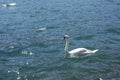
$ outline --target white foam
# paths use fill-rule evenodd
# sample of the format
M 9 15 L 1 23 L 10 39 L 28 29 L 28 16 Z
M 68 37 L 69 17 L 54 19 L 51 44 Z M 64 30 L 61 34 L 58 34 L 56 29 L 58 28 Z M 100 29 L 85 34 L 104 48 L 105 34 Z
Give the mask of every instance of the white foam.
M 104 80 L 101 78 L 99 78 L 99 80 Z
M 29 55 L 33 55 L 34 53 L 33 52 L 23 51 L 22 50 L 21 54 Z
M 45 27 L 37 29 L 37 31 L 43 31 L 47 29 L 48 28 Z
M 6 7 L 12 7 L 16 6 L 16 3 L 7 3 L 9 4 L 4 4 L 1 6 Z

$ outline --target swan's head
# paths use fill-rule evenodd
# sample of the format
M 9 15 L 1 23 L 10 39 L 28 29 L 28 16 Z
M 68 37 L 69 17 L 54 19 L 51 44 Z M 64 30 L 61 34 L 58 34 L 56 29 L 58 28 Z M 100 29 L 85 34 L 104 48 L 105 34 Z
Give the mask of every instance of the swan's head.
M 64 35 L 62 39 L 63 40 L 68 40 L 70 38 L 69 35 Z

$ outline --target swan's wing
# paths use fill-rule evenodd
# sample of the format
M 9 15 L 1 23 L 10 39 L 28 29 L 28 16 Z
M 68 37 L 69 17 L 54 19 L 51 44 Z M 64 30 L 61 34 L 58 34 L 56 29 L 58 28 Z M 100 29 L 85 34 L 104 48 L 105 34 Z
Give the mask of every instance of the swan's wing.
M 69 52 L 70 56 L 72 57 L 77 56 L 81 56 L 90 55 L 96 52 L 97 51 L 99 50 L 92 50 L 94 51 L 90 50 L 89 50 L 85 48 L 78 48 L 70 51 Z
M 69 54 L 77 54 L 75 55 L 79 54 L 83 54 L 87 52 L 88 51 L 84 48 L 79 48 L 69 51 Z

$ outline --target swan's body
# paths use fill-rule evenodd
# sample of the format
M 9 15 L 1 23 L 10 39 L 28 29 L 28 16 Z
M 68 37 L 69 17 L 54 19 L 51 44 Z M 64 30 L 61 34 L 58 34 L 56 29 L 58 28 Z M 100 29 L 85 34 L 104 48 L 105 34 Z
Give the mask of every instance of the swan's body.
M 72 50 L 67 53 L 70 54 L 71 57 L 80 56 L 88 55 L 93 54 L 99 50 L 89 50 L 85 48 L 78 48 L 73 50 Z
M 62 38 L 65 40 L 66 40 L 65 49 L 65 53 L 71 57 L 82 56 L 93 54 L 99 50 L 95 49 L 97 50 L 89 50 L 85 48 L 77 48 L 73 50 L 69 51 L 68 52 L 69 41 L 69 37 L 70 36 L 66 35 Z

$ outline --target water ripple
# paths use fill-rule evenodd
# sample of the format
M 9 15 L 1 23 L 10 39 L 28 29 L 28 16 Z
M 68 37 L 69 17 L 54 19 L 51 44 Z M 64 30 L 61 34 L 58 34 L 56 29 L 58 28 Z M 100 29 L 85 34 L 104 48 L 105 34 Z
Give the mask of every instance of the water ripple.
M 120 0 L 91 0 L 93 1 L 85 0 L 76 0 L 72 1 L 68 0 L 49 0 L 51 1 L 45 0 L 32 0 L 28 1 L 22 0 L 16 0 L 17 5 L 14 7 L 9 7 L 7 8 L 1 7 L 0 10 L 2 16 L 0 16 L 0 56 L 0 80 L 17 80 L 15 79 L 22 80 L 80 80 L 78 79 L 85 80 L 101 80 L 99 79 L 108 80 L 120 80 L 120 56 L 119 52 L 120 46 L 120 36 L 119 38 L 120 32 L 119 24 L 120 18 L 119 14 L 120 12 L 119 6 Z M 64 48 L 65 42 L 60 40 L 61 36 L 66 34 L 71 36 L 69 50 L 73 49 L 77 47 L 84 47 L 89 49 L 93 49 L 97 48 L 100 50 L 96 54 L 89 56 L 85 57 L 73 58 L 66 58 L 64 52 Z M 1 0 L 0 5 L 6 3 L 10 3 L 9 1 L 5 1 Z

